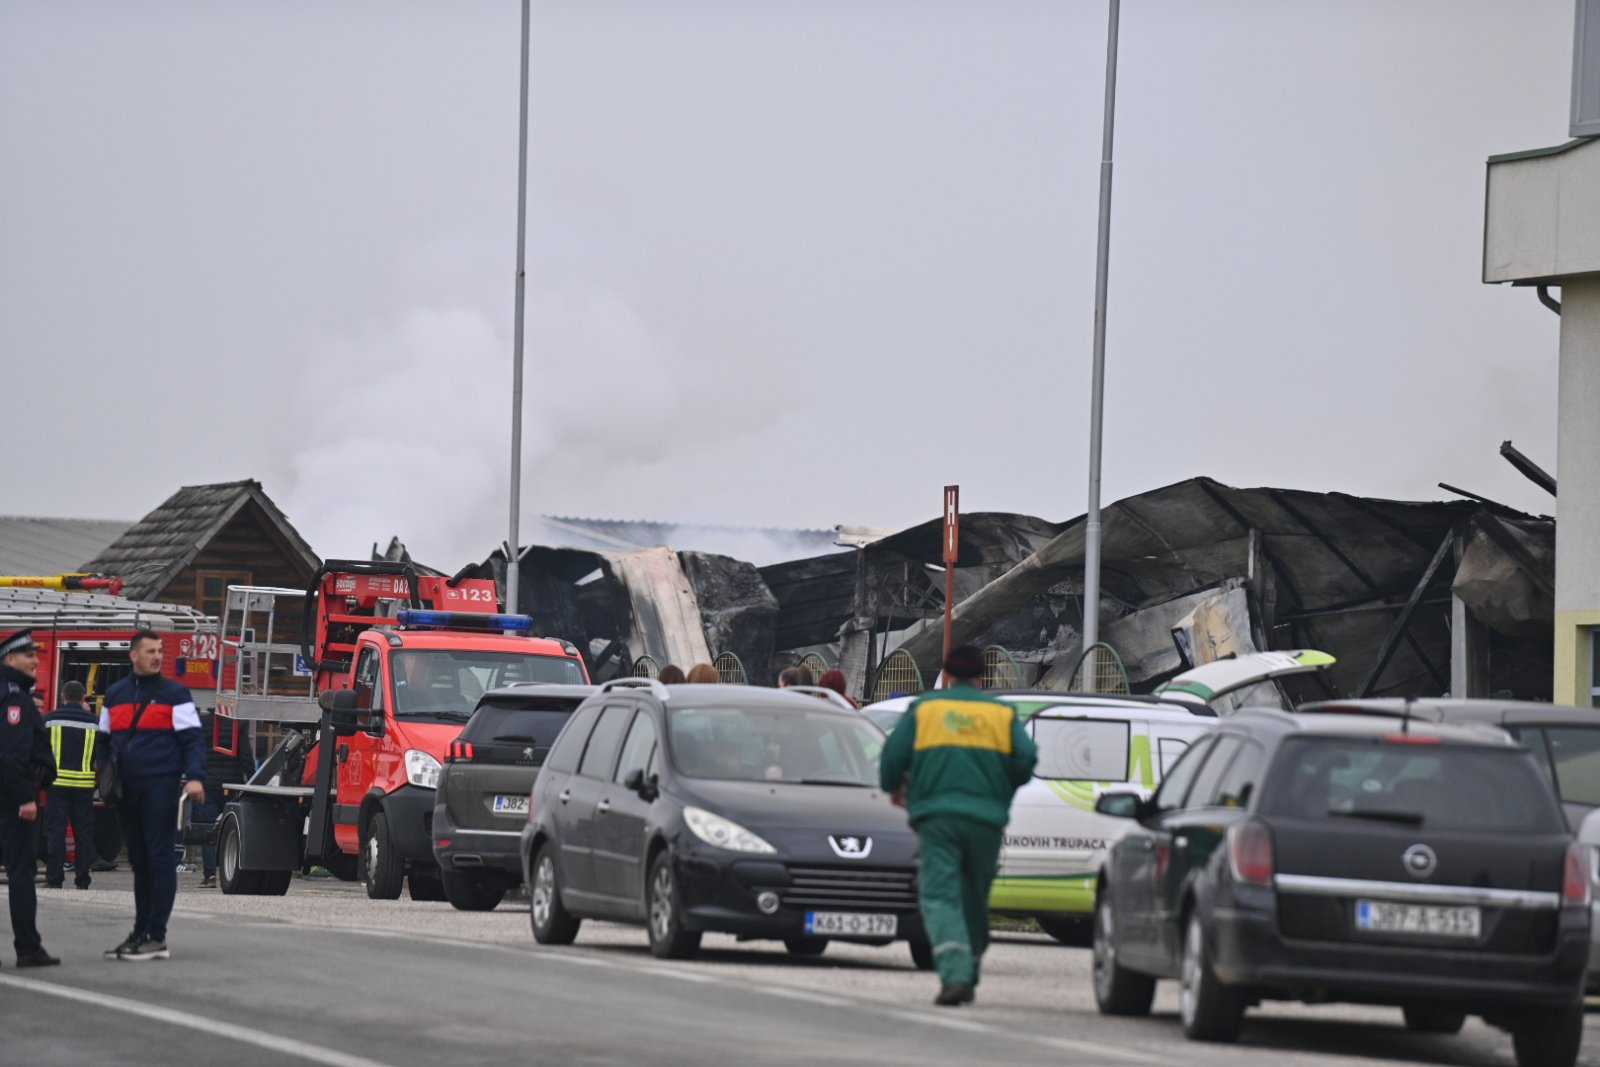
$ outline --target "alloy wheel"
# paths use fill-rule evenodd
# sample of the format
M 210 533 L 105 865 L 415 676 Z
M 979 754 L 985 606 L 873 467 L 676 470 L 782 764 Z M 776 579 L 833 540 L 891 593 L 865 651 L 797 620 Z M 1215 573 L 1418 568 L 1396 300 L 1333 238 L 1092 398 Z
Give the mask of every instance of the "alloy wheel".
M 1199 994 L 1203 963 L 1202 955 L 1203 945 L 1201 925 L 1197 919 L 1191 917 L 1187 924 L 1184 950 L 1181 964 L 1180 985 L 1180 1015 L 1186 1026 L 1193 1026 Z
M 652 932 L 657 941 L 665 941 L 671 934 L 674 907 L 673 902 L 674 888 L 669 866 L 663 865 L 658 869 L 653 881 L 650 905 L 650 919 Z
M 530 904 L 535 924 L 542 928 L 546 927 L 549 922 L 555 890 L 555 879 L 552 859 L 548 854 L 540 857 L 535 875 Z
M 1102 1001 L 1109 1001 L 1111 997 L 1111 985 L 1116 963 L 1116 953 L 1113 941 L 1114 921 L 1109 900 L 1103 896 L 1096 910 L 1096 929 L 1092 944 L 1092 965 L 1095 987 Z

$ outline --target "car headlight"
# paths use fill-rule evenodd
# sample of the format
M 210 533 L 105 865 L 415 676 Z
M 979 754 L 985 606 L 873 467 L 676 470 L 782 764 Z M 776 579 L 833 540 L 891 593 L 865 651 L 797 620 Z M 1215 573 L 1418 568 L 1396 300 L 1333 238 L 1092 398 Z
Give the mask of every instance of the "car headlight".
M 712 846 L 736 852 L 767 854 L 775 853 L 776 849 L 762 838 L 732 821 L 697 807 L 685 806 L 684 811 L 685 822 L 692 833 L 702 841 Z
M 441 764 L 434 756 L 422 750 L 408 749 L 404 755 L 407 780 L 411 785 L 427 788 L 437 788 L 441 775 Z

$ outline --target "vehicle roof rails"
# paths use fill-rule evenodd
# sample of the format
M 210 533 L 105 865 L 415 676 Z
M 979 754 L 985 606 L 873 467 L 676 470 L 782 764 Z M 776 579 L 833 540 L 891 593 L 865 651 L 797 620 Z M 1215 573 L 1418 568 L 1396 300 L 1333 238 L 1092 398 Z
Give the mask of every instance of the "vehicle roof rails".
M 854 711 L 859 710 L 850 701 L 836 691 L 826 687 L 810 685 L 793 685 L 785 687 L 783 691 L 793 692 L 823 697 L 848 710 Z
M 663 701 L 667 701 L 670 697 L 669 689 L 655 678 L 630 677 L 607 680 L 599 686 L 599 691 L 603 693 L 616 688 L 648 688 L 653 696 Z

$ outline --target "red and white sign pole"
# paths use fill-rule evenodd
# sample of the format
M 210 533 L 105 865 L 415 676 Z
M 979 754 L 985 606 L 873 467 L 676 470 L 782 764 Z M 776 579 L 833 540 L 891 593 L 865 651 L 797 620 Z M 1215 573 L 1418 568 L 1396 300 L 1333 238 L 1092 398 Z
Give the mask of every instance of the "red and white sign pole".
M 959 539 L 959 486 L 945 486 L 944 496 L 943 559 L 946 571 L 944 617 L 943 654 L 941 662 L 949 657 L 952 639 L 953 585 L 954 571 L 958 557 Z

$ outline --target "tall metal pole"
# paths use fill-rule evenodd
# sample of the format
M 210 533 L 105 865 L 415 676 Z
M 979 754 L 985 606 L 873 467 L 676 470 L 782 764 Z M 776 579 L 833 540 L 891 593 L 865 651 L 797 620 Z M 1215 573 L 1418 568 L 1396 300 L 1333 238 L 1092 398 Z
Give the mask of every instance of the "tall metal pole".
M 526 276 L 525 267 L 526 232 L 527 148 L 530 21 L 530 0 L 521 0 L 521 51 L 515 293 L 510 482 L 510 502 L 506 605 L 506 613 L 517 614 L 519 594 L 520 533 L 519 529 L 522 433 L 524 324 Z
M 1100 494 L 1101 490 L 1101 456 L 1109 247 L 1112 193 L 1115 94 L 1120 0 L 1109 0 L 1109 17 L 1104 108 L 1102 157 L 1100 168 L 1099 213 L 1093 346 L 1090 455 L 1086 520 L 1083 647 L 1087 650 L 1097 642 L 1100 600 L 1101 538 Z

